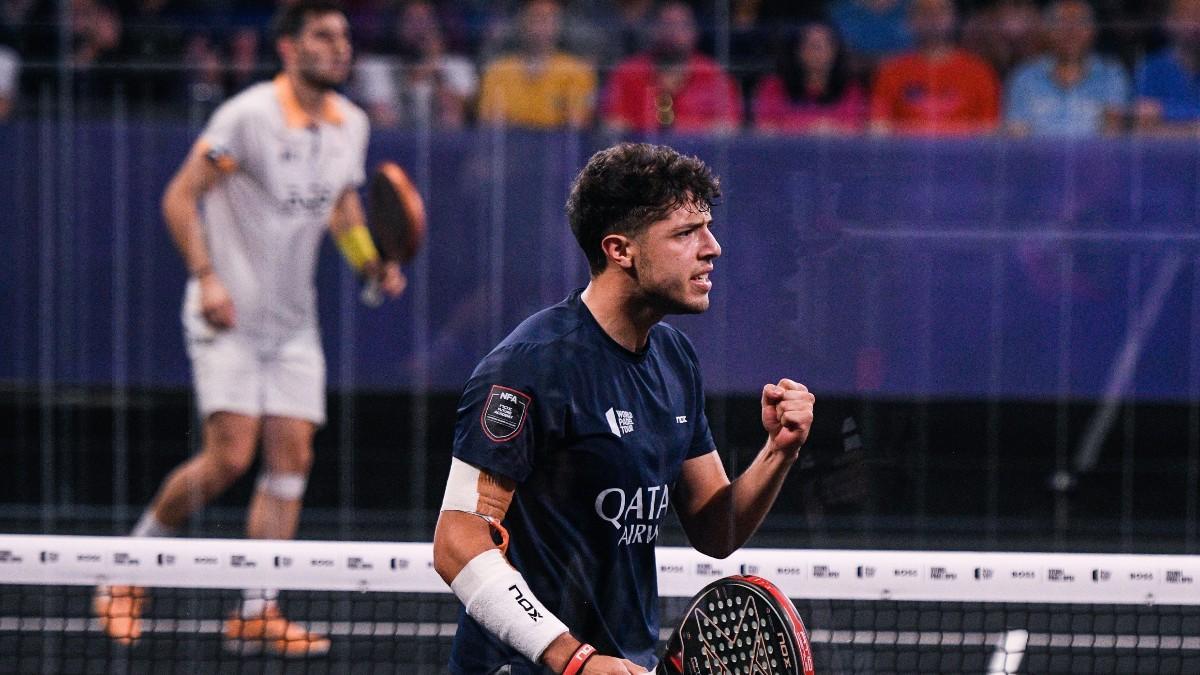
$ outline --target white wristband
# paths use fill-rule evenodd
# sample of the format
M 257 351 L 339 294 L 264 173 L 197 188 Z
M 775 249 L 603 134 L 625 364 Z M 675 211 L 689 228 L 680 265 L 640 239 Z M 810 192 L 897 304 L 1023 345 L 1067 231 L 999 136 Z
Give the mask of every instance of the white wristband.
M 467 613 L 484 627 L 533 662 L 538 663 L 543 652 L 555 638 L 568 630 L 565 624 L 547 610 L 535 596 L 520 573 L 508 564 L 498 549 L 490 549 L 474 557 L 451 582 L 451 589 L 466 607 Z

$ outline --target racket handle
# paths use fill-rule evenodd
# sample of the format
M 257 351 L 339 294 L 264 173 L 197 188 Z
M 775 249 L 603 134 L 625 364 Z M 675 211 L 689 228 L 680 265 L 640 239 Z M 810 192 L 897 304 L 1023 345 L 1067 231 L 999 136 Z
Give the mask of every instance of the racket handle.
M 379 307 L 383 302 L 384 298 L 383 293 L 377 281 L 369 278 L 363 286 L 360 295 L 361 302 L 368 307 L 373 308 Z

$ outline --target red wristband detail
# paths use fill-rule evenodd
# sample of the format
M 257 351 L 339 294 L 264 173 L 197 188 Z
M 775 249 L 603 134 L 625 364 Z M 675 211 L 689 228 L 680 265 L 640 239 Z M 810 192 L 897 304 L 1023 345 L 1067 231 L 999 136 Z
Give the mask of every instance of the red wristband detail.
M 583 643 L 574 653 L 568 661 L 561 675 L 577 675 L 582 669 L 587 660 L 596 653 L 596 650 L 591 644 Z

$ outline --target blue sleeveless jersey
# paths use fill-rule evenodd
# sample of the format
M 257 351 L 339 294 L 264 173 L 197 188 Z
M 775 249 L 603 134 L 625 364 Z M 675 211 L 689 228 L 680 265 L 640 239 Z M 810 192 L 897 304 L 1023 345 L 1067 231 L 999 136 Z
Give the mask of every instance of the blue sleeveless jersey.
M 659 627 L 655 543 L 671 502 L 683 462 L 715 450 L 705 412 L 701 379 L 694 348 L 682 333 L 663 323 L 652 328 L 645 350 L 637 354 L 622 348 L 602 330 L 576 292 L 563 301 L 526 319 L 479 364 L 466 386 L 459 407 L 453 454 L 458 459 L 517 482 L 515 497 L 503 524 L 510 533 L 509 561 L 521 572 L 536 595 L 578 638 L 595 646 L 603 654 L 626 658 L 650 669 L 655 665 Z M 456 674 L 490 673 L 507 664 L 513 673 L 541 673 L 543 668 L 529 662 L 461 611 L 449 669 Z

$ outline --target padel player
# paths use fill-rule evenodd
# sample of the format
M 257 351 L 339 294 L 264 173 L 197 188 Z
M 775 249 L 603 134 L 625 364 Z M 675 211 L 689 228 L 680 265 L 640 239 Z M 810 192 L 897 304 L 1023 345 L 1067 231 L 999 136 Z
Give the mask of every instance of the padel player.
M 219 107 L 163 195 L 163 214 L 189 273 L 181 319 L 203 428 L 202 450 L 171 473 L 134 529 L 133 536 L 167 536 L 176 533 L 192 513 L 225 490 L 250 467 L 261 440 L 262 467 L 248 512 L 246 534 L 253 538 L 288 539 L 295 535 L 312 458 L 314 432 L 325 421 L 325 364 L 317 323 L 314 276 L 319 245 L 327 227 L 353 268 L 377 280 L 387 295 L 399 295 L 406 283 L 396 263 L 382 264 L 366 227 L 357 188 L 363 182 L 368 123 L 365 113 L 334 91 L 350 73 L 351 49 L 347 19 L 337 4 L 303 1 L 287 5 L 276 18 L 276 45 L 284 70 L 272 81 L 256 84 Z M 239 652 L 265 651 L 291 656 L 324 654 L 330 642 L 286 619 L 279 611 L 273 590 L 251 589 L 224 627 L 226 645 Z M 99 588 L 93 605 L 108 635 L 129 644 L 142 634 L 143 589 L 113 586 Z
M 769 437 L 752 465 L 731 484 L 709 433 L 697 356 L 685 335 L 660 321 L 668 314 L 702 313 L 709 307 L 710 275 L 722 250 L 712 232 L 711 205 L 719 195 L 718 181 L 703 162 L 661 146 L 622 144 L 595 154 L 575 180 L 567 206 L 570 225 L 590 264 L 589 286 L 524 321 L 480 363 L 466 385 L 459 408 L 452 463 L 434 541 L 434 565 L 464 605 L 451 654 L 451 673 L 638 673 L 654 667 L 659 630 L 655 546 L 663 516 L 674 507 L 693 547 L 708 555 L 726 557 L 750 538 L 771 506 L 811 427 L 814 399 L 804 386 L 786 378 L 762 388 L 762 421 Z

